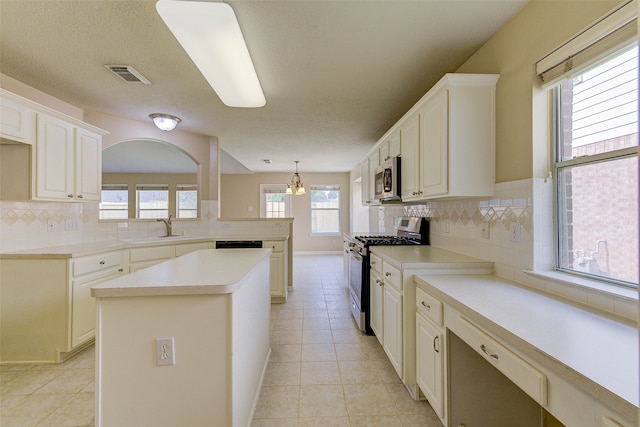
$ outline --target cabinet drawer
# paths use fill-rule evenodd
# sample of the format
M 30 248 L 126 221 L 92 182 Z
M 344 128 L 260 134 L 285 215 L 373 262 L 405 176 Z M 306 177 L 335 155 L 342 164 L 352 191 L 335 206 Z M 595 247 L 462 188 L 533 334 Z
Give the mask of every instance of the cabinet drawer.
M 121 252 L 112 252 L 99 255 L 79 258 L 79 259 L 71 261 L 72 267 L 72 273 L 74 277 L 80 276 L 86 274 L 108 269 L 119 266 L 121 263 L 122 257 Z
M 153 247 L 130 249 L 130 262 L 136 262 L 152 260 L 168 259 L 171 258 L 171 254 L 172 246 L 161 246 L 157 247 Z
M 396 287 L 397 289 L 402 290 L 402 275 L 400 270 L 396 268 L 385 262 L 382 266 L 383 277 L 386 283 L 389 283 Z
M 426 317 L 433 321 L 436 325 L 443 326 L 443 316 L 442 303 L 421 289 L 416 287 L 416 303 L 417 311 L 421 313 Z
M 377 256 L 373 254 L 370 254 L 370 268 L 382 274 L 382 259 Z
M 489 362 L 520 388 L 537 402 L 542 405 L 547 405 L 547 377 L 541 372 L 527 362 L 492 338 L 463 317 L 459 317 L 459 328 L 454 332 L 486 360 Z
M 284 242 L 282 241 L 263 241 L 263 248 L 268 248 L 272 249 L 273 252 L 283 252 L 284 250 Z

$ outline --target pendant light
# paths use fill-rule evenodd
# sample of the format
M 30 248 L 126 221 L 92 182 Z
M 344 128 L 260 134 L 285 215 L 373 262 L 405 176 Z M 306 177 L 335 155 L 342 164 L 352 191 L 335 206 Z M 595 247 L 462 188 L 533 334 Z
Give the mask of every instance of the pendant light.
M 298 165 L 299 161 L 295 161 L 296 165 L 296 172 L 293 174 L 292 179 L 290 184 L 287 184 L 287 188 L 285 194 L 290 195 L 294 194 L 293 190 L 295 187 L 295 195 L 302 195 L 306 194 L 306 192 L 299 174 L 298 171 Z

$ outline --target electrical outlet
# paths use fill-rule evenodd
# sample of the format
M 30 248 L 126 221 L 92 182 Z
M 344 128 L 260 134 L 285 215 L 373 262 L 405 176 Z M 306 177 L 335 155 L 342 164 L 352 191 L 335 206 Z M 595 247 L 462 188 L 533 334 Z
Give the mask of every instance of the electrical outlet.
M 51 219 L 51 218 L 47 220 L 47 232 L 54 232 L 55 230 L 55 223 L 54 219 Z
M 79 219 L 75 218 L 71 218 L 73 219 L 66 219 L 65 222 L 65 231 L 74 231 L 79 230 Z
M 158 366 L 167 365 L 175 365 L 175 353 L 174 340 L 173 336 L 168 338 L 156 338 L 156 362 Z
M 519 222 L 510 222 L 509 234 L 510 238 L 510 242 L 516 243 L 520 243 L 521 237 L 521 226 Z
M 481 224 L 480 235 L 481 238 L 485 239 L 489 239 L 490 237 L 490 227 L 489 222 L 485 221 L 484 220 Z

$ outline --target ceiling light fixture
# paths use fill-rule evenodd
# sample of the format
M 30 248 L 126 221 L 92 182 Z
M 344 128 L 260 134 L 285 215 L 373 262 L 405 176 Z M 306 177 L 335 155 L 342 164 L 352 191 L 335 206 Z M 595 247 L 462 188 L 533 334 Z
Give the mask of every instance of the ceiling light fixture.
M 222 101 L 228 107 L 263 107 L 266 102 L 262 89 L 233 9 L 227 3 L 217 2 L 159 0 L 155 5 L 160 16 Z
M 148 115 L 153 121 L 156 127 L 157 127 L 161 130 L 166 131 L 171 131 L 176 128 L 177 124 L 181 122 L 180 118 L 172 115 L 159 113 L 155 113 Z
M 295 161 L 296 165 L 296 171 L 292 177 L 291 183 L 287 184 L 287 188 L 285 193 L 288 195 L 294 194 L 292 189 L 295 188 L 295 195 L 302 195 L 306 194 L 302 181 L 298 172 L 298 165 L 299 161 Z

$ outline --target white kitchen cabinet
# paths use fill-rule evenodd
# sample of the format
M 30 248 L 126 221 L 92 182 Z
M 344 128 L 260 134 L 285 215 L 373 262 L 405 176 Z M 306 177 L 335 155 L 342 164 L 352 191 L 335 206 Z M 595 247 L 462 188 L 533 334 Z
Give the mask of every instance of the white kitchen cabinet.
M 398 133 L 401 158 L 401 193 L 403 202 L 442 198 L 481 197 L 492 195 L 495 182 L 495 87 L 499 76 L 491 74 L 454 74 L 447 74 L 432 88 L 379 140 L 377 153 L 391 152 L 391 142 Z M 367 157 L 369 162 L 371 168 L 371 157 Z
M 416 318 L 416 377 L 418 385 L 431 406 L 441 420 L 444 420 L 443 376 L 444 358 L 444 333 L 418 311 Z
M 95 337 L 95 300 L 91 295 L 91 287 L 110 279 L 115 278 L 125 273 L 124 262 L 121 250 L 100 255 L 83 257 L 70 260 L 71 286 L 72 292 L 71 315 L 71 348 L 75 348 Z
M 270 287 L 271 301 L 274 303 L 286 303 L 288 295 L 288 258 L 287 254 L 288 250 L 286 239 L 285 241 L 268 241 L 266 239 L 263 243 L 263 248 L 268 248 L 272 249 L 270 261 L 271 270 L 270 271 Z
M 369 187 L 368 191 L 369 195 L 369 205 L 376 205 L 380 204 L 380 200 L 375 197 L 375 176 L 376 170 L 380 164 L 380 158 L 378 150 L 374 150 L 372 154 L 368 158 L 368 175 Z
M 4 90 L 0 90 L 1 97 L 0 100 L 0 138 L 27 144 L 32 145 L 35 141 L 35 112 L 30 108 L 20 101 L 20 98 Z
M 389 158 L 396 157 L 401 155 L 401 137 L 400 132 L 401 131 L 397 130 L 381 143 L 379 149 L 379 162 L 381 163 Z
M 5 363 L 58 363 L 73 355 L 93 338 L 95 326 L 95 311 L 94 300 L 90 295 L 90 286 L 127 272 L 126 259 L 122 251 L 112 251 L 107 253 L 76 258 L 56 257 L 1 259 L 2 283 L 0 290 L 0 362 Z
M 392 286 L 385 281 L 383 303 L 383 330 L 384 342 L 383 347 L 391 363 L 399 374 L 402 372 L 403 355 L 403 321 L 402 323 L 403 306 L 402 295 Z
M 102 137 L 107 132 L 6 91 L 0 91 L 0 102 L 3 114 L 7 111 L 7 117 L 2 117 L 0 127 L 0 154 L 10 160 L 3 160 L 0 175 L 2 200 L 96 201 L 101 199 L 102 161 Z
M 363 160 L 360 165 L 361 167 L 361 201 L 363 206 L 370 204 L 370 189 L 369 185 L 370 181 L 369 166 L 368 159 Z
M 174 248 L 170 245 L 165 246 L 157 246 L 138 248 L 134 248 L 129 251 L 129 260 L 130 264 L 129 271 L 131 273 L 157 264 L 163 262 L 172 258 L 174 253 Z
M 207 242 L 199 242 L 201 243 L 196 243 L 182 244 L 176 245 L 174 249 L 174 256 L 179 257 L 194 251 L 199 250 L 206 249 L 210 249 L 211 245 Z
M 370 326 L 381 345 L 384 345 L 384 331 L 383 327 L 384 321 L 383 315 L 384 311 L 383 305 L 384 293 L 384 282 L 380 274 L 372 268 L 370 271 Z

